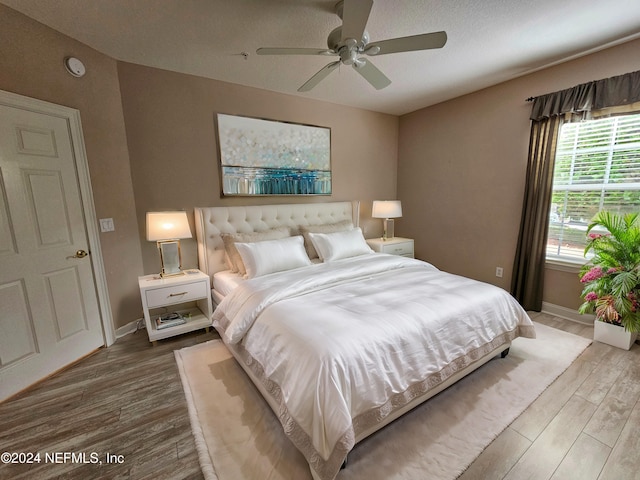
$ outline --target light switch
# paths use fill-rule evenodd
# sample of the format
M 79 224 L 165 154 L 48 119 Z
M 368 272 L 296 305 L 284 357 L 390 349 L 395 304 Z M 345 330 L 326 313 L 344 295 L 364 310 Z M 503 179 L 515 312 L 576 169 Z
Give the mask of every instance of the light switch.
M 115 230 L 114 223 L 112 218 L 102 218 L 104 219 L 100 219 L 100 224 L 101 232 L 110 232 Z

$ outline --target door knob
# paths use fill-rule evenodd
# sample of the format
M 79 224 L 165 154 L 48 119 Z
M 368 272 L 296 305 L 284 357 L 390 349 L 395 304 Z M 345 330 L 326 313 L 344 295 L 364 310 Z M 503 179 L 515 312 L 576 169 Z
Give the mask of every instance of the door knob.
M 71 256 L 66 257 L 68 258 L 83 258 L 87 256 L 89 254 L 84 250 L 81 249 L 76 251 L 75 255 Z

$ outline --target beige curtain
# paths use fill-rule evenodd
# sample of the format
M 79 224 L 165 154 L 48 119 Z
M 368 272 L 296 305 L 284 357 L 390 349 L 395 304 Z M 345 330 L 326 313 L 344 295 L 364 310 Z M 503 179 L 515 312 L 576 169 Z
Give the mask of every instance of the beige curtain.
M 630 104 L 640 101 L 640 71 L 587 83 L 568 89 L 535 98 L 530 118 L 532 122 L 530 140 L 526 182 L 519 236 L 512 276 L 511 293 L 526 310 L 540 311 L 542 307 L 543 286 L 549 211 L 552 191 L 556 141 L 565 114 L 572 113 L 578 116 L 589 114 L 591 110 Z
M 532 121 L 525 191 L 519 236 L 514 264 L 511 288 L 511 293 L 526 310 L 540 311 L 542 307 L 543 283 L 546 252 L 546 241 L 553 180 L 556 142 L 562 121 L 562 116 L 553 116 L 539 121 Z

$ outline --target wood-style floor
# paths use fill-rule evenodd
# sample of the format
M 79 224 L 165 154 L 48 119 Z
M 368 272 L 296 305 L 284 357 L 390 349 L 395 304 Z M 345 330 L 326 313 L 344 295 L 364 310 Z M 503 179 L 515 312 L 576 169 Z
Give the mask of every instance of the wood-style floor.
M 185 399 L 172 350 L 217 338 L 216 334 L 202 331 L 160 341 L 152 348 L 144 330 L 120 339 L 116 343 L 0 405 L 0 452 L 56 452 L 55 463 L 20 465 L 0 464 L 0 479 L 203 479 L 188 418 Z M 640 345 L 634 345 L 629 352 L 595 342 L 509 427 L 487 448 L 460 478 L 464 480 L 493 479 L 613 480 L 640 479 Z M 592 338 L 593 328 L 535 312 L 532 316 L 538 322 L 586 337 Z M 65 459 L 64 453 L 85 454 L 85 463 L 72 463 L 83 458 Z M 112 463 L 106 463 L 106 454 L 112 454 Z

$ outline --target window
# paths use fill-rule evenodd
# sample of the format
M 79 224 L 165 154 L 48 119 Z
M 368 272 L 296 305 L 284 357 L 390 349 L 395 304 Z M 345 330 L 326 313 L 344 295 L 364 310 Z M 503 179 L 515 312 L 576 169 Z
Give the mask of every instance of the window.
M 547 259 L 574 261 L 584 261 L 584 250 L 586 243 L 586 229 L 592 217 L 601 209 L 619 213 L 640 212 L 640 113 L 564 124 L 561 128 L 557 144 L 547 245 Z

